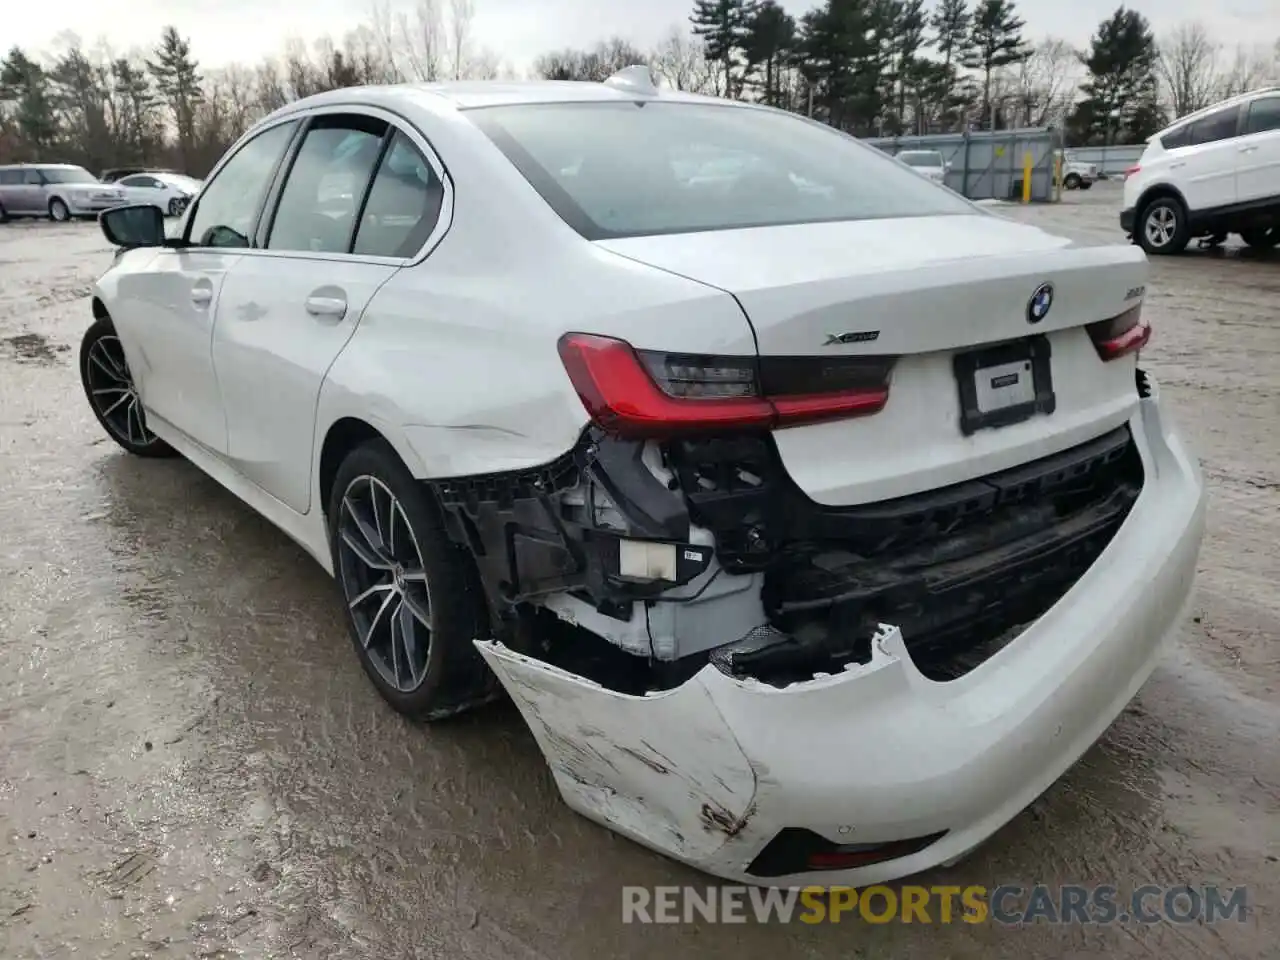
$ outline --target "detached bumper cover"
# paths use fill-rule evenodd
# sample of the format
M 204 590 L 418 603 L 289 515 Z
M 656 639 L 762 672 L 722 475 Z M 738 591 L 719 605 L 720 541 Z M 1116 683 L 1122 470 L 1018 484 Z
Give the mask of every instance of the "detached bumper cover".
M 1204 489 L 1198 465 L 1163 419 L 1154 385 L 1130 423 L 1147 474 L 1144 488 L 1123 526 L 1095 563 L 1061 600 L 1013 642 L 958 680 L 935 683 L 916 669 L 897 626 L 884 625 L 874 641 L 871 661 L 779 689 L 705 667 L 685 684 L 664 693 L 628 697 L 489 641 L 476 644 L 530 724 L 566 802 L 575 810 L 653 849 L 729 880 L 768 885 L 864 885 L 912 874 L 963 855 L 984 840 L 1041 794 L 1098 739 L 1146 680 L 1179 620 L 1193 582 L 1204 522 Z M 836 844 L 878 844 L 929 837 L 928 845 L 887 862 L 851 869 L 762 876 L 749 868 L 770 842 L 785 830 L 807 831 Z

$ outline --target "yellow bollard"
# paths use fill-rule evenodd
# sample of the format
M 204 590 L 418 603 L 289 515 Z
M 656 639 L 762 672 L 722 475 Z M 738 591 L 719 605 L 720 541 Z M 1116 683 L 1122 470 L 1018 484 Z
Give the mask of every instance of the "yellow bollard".
M 1022 202 L 1027 205 L 1031 200 L 1031 183 L 1033 163 L 1032 152 L 1028 151 L 1024 154 L 1023 175 L 1023 181 Z

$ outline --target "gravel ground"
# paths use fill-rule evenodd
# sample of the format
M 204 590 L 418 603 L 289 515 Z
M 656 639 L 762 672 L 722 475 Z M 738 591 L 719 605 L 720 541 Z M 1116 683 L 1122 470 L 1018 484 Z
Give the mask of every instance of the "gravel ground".
M 1103 740 L 1047 794 L 965 862 L 922 878 L 928 884 L 1248 884 L 1250 913 L 1244 923 L 1142 926 L 905 924 L 624 926 L 620 885 L 706 884 L 707 880 L 574 816 L 559 801 L 534 742 L 508 705 L 427 730 L 405 723 L 379 702 L 354 660 L 329 580 L 292 543 L 185 462 L 147 462 L 127 457 L 105 438 L 85 407 L 74 354 L 88 319 L 91 284 L 110 258 L 95 224 L 18 223 L 0 227 L 0 863 L 0 957 L 69 957 L 580 958 L 597 957 L 814 958 L 1273 957 L 1280 863 L 1280 461 L 1280 260 L 1233 248 L 1154 261 L 1147 309 L 1157 332 L 1145 357 L 1204 463 L 1212 500 L 1198 596 L 1175 649 Z M 1118 240 L 1118 191 L 1106 184 L 1053 206 L 998 211 L 1092 243 Z

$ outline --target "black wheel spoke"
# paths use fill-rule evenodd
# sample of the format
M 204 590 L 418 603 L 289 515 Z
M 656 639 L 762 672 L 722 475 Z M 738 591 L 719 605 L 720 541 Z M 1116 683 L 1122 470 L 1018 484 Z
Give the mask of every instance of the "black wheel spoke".
M 346 513 L 352 522 L 349 526 L 343 528 L 343 538 L 347 545 L 360 554 L 361 562 L 370 568 L 390 571 L 394 565 L 386 553 L 379 535 L 369 520 L 362 516 L 359 509 L 349 496 L 344 498 L 343 503 Z
M 110 432 L 128 447 L 148 446 L 158 439 L 146 428 L 145 415 L 118 338 L 106 334 L 93 341 L 88 348 L 84 369 L 87 392 L 97 415 Z
M 413 617 L 419 621 L 425 627 L 430 629 L 431 623 L 430 611 L 428 604 L 418 597 L 413 590 L 406 590 L 404 594 L 404 602 Z
M 401 503 L 382 480 L 366 474 L 351 481 L 343 495 L 338 523 L 337 571 L 360 643 L 370 664 L 389 685 L 404 693 L 417 689 L 426 677 L 431 641 L 431 607 L 425 566 L 413 529 Z
M 403 644 L 404 659 L 411 683 L 415 686 L 420 682 L 423 669 L 419 664 L 418 630 L 420 629 L 414 615 L 410 610 L 407 597 L 402 597 L 400 605 L 396 612 L 396 621 L 399 627 L 398 631 Z
M 388 591 L 384 596 L 365 632 L 362 643 L 367 650 L 373 642 L 376 634 L 380 627 L 385 629 L 393 620 L 384 618 L 388 610 L 397 599 L 397 594 L 393 591 Z

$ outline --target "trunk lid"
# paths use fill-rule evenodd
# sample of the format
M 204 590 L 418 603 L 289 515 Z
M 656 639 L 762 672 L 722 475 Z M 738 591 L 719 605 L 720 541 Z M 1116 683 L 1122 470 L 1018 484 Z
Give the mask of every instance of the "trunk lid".
M 1103 364 L 1083 326 L 1118 315 L 1140 301 L 1148 272 L 1144 254 L 1132 245 L 1082 247 L 1031 226 L 976 211 L 973 215 L 814 224 L 598 241 L 598 245 L 617 254 L 733 293 L 751 323 L 761 356 L 888 354 L 898 356 L 887 407 L 873 416 L 776 431 L 775 440 L 790 475 L 814 500 L 830 504 L 864 503 L 919 492 L 1004 469 L 1086 441 L 1124 422 L 1137 406 L 1132 357 Z M 1053 407 L 1015 424 L 963 433 L 956 355 L 981 346 L 1035 337 L 1048 345 Z M 1053 287 L 1049 311 L 1032 323 L 1031 297 L 1045 283 Z

